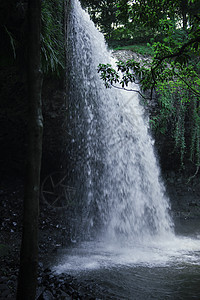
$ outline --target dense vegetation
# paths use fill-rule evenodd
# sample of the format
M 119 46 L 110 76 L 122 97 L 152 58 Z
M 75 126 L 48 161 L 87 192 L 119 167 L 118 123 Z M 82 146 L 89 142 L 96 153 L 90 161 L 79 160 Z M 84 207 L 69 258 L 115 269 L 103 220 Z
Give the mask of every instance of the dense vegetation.
M 184 167 L 188 165 L 192 166 L 193 172 L 199 168 L 200 162 L 200 147 L 199 86 L 200 82 L 199 75 L 200 64 L 199 59 L 200 21 L 198 0 L 185 0 L 173 1 L 159 0 L 153 1 L 102 0 L 98 1 L 82 0 L 82 4 L 88 11 L 99 29 L 103 32 L 108 43 L 111 47 L 128 46 L 132 50 L 152 57 L 152 63 L 145 65 L 130 60 L 127 64 L 120 62 L 117 67 L 125 73 L 121 83 L 125 86 L 130 81 L 134 81 L 134 76 L 130 74 L 133 69 L 140 81 L 143 91 L 149 90 L 157 92 L 158 98 L 157 107 L 151 114 L 151 124 L 155 134 L 166 137 L 174 146 L 170 149 L 172 157 L 175 153 L 178 158 L 178 165 Z M 24 85 L 26 74 L 25 64 L 27 55 L 27 34 L 26 30 L 27 20 L 26 12 L 27 8 L 27 1 L 9 1 L 2 0 L 1 5 L 1 23 L 0 32 L 1 36 L 0 59 L 0 67 L 7 70 L 7 78 L 2 72 L 2 87 L 1 94 L 2 102 L 14 116 L 19 114 L 18 109 L 10 103 L 11 95 L 14 91 L 16 82 L 18 82 L 18 98 L 15 94 L 17 107 L 21 107 L 20 100 L 25 98 L 19 93 L 25 93 Z M 44 77 L 64 77 L 65 56 L 64 51 L 64 6 L 66 1 L 44 0 L 42 4 L 41 60 Z M 116 81 L 120 81 L 108 66 L 101 66 L 99 70 L 108 86 Z M 14 87 L 5 88 L 9 77 L 9 84 Z M 23 108 L 19 113 L 25 113 Z
M 2 0 L 0 4 L 0 33 L 1 37 L 0 58 L 0 67 L 17 64 L 21 71 L 21 65 L 24 65 L 24 61 L 26 61 L 27 55 L 27 0 L 20 1 L 16 0 Z M 49 74 L 60 75 L 64 66 L 64 29 L 63 25 L 64 15 L 64 1 L 58 1 L 54 0 L 48 1 L 42 1 L 42 24 L 41 43 L 42 69 L 44 74 Z
M 128 1 L 121 0 L 117 1 L 110 1 L 110 6 L 112 6 L 112 17 L 109 24 L 100 8 L 105 5 L 105 1 L 93 2 L 89 1 L 83 1 L 90 5 L 88 10 L 91 14 L 93 19 L 104 33 L 107 25 L 110 29 L 110 34 L 105 34 L 106 38 L 111 45 L 113 44 L 117 45 L 117 39 L 122 40 L 128 44 L 133 43 L 142 42 L 152 49 L 152 61 L 145 64 L 144 62 L 139 63 L 133 60 L 117 63 L 118 68 L 124 75 L 120 78 L 118 72 L 112 69 L 110 65 L 99 65 L 99 71 L 107 87 L 119 84 L 124 88 L 128 88 L 128 83 L 139 81 L 145 97 L 145 92 L 150 91 L 149 101 L 153 99 L 154 90 L 158 96 L 158 107 L 152 112 L 150 121 L 155 134 L 163 135 L 166 138 L 173 141 L 173 147 L 171 150 L 171 155 L 175 154 L 179 161 L 177 166 L 183 168 L 190 166 L 192 172 L 198 173 L 200 162 L 200 113 L 199 108 L 200 86 L 200 61 L 199 57 L 200 51 L 200 4 L 198 0 L 191 0 L 170 1 L 162 0 L 150 1 L 146 0 Z M 106 25 L 102 25 L 105 21 Z M 141 45 L 139 48 L 141 53 Z
M 42 68 L 44 73 L 49 74 L 49 73 L 60 76 L 64 69 L 65 63 L 64 44 L 65 40 L 64 35 L 64 1 L 50 0 L 52 1 L 42 1 L 42 31 L 41 38 Z

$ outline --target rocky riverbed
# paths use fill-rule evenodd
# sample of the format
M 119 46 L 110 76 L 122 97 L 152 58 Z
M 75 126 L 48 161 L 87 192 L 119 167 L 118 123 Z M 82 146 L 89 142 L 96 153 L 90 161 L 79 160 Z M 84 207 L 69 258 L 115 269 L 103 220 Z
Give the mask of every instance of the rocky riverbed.
M 40 208 L 40 214 L 39 227 L 40 231 L 39 252 L 38 288 L 36 299 L 41 300 L 66 299 L 106 299 L 106 292 L 94 284 L 80 283 L 70 275 L 62 274 L 58 276 L 53 273 L 50 268 L 53 258 L 61 247 L 66 246 L 67 236 L 67 229 L 64 231 L 66 225 L 61 214 L 57 211 L 50 208 L 41 201 Z M 2 183 L 0 193 L 0 213 L 1 217 L 0 226 L 0 263 L 1 267 L 0 274 L 0 300 L 11 299 L 15 299 L 19 266 L 20 244 L 21 240 L 22 222 L 23 190 L 23 182 L 20 180 L 13 181 L 10 179 Z M 101 298 L 98 298 L 98 294 L 101 294 Z
M 101 288 L 94 283 L 81 281 L 81 283 L 76 279 L 71 276 L 66 274 L 56 275 L 51 270 L 51 264 L 58 251 L 64 247 L 69 246 L 68 230 L 66 227 L 65 214 L 50 208 L 41 199 L 40 208 L 40 215 L 39 226 L 40 230 L 39 253 L 39 262 L 38 283 L 37 300 L 66 299 L 113 299 L 106 296 L 106 291 Z M 0 206 L 0 213 L 1 217 L 0 226 L 0 258 L 1 262 L 0 285 L 0 299 L 15 299 L 19 266 L 19 255 L 21 238 L 22 224 L 23 188 L 23 183 L 21 179 L 16 180 L 6 179 L 1 186 L 0 195 L 1 199 Z M 188 185 L 184 184 L 184 180 L 176 177 L 174 173 L 168 175 L 166 182 L 170 196 L 173 211 L 172 214 L 176 223 L 184 222 L 190 219 L 200 219 L 200 205 L 199 201 L 200 195 L 200 186 L 197 178 L 193 185 Z

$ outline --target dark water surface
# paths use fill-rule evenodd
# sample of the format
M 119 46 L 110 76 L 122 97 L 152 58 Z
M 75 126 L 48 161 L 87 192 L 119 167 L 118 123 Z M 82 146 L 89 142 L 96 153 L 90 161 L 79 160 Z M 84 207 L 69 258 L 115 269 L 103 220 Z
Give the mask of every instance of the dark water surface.
M 103 294 L 96 294 L 101 299 L 196 299 L 200 299 L 200 220 L 196 219 L 194 220 L 178 220 L 176 226 L 176 231 L 179 235 L 167 240 L 148 241 L 147 245 L 138 244 L 125 246 L 114 244 L 107 244 L 100 242 L 86 242 L 78 246 L 69 249 L 65 249 L 60 255 L 55 268 L 56 273 L 65 273 L 73 275 L 81 282 L 100 286 L 104 290 Z
M 200 270 L 199 266 L 195 266 L 184 264 L 181 265 L 160 267 L 136 266 L 131 267 L 115 268 L 108 270 L 105 269 L 97 271 L 92 271 L 88 274 L 84 274 L 89 281 L 93 280 L 101 286 L 103 286 L 107 292 L 107 297 L 112 297 L 115 299 L 200 299 Z

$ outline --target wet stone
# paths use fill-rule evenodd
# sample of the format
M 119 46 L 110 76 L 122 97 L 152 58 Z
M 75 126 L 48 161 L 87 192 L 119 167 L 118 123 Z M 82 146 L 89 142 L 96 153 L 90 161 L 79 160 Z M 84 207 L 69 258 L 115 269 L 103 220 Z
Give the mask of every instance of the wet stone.
M 54 300 L 54 297 L 51 292 L 47 290 L 48 291 L 44 291 L 44 294 L 43 292 L 41 300 Z
M 74 293 L 74 289 L 70 286 L 68 286 L 68 294 L 71 295 Z
M 71 298 L 68 294 L 61 290 L 61 292 L 60 296 L 63 298 L 64 296 L 64 300 L 66 297 L 70 297 Z
M 0 279 L 0 288 L 1 290 L 1 285 L 3 282 L 7 282 L 8 278 L 6 276 L 2 276 Z
M 10 291 L 11 290 L 7 289 L 3 291 L 1 295 L 2 298 L 6 298 L 10 295 Z

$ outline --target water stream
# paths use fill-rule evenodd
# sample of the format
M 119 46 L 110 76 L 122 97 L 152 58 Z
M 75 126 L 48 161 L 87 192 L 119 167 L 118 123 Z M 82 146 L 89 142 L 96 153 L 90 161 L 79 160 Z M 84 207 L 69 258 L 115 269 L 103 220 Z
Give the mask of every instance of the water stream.
M 82 10 L 78 0 L 73 0 L 69 18 L 68 35 L 68 66 L 70 71 L 68 75 L 69 97 L 68 101 L 69 123 L 69 133 L 71 137 L 71 146 L 69 155 L 75 162 L 72 174 L 78 194 L 77 202 L 79 206 L 74 239 L 80 238 L 82 242 L 77 243 L 74 247 L 64 250 L 61 256 L 60 261 L 54 268 L 57 273 L 66 272 L 90 280 L 94 280 L 107 289 L 107 295 L 114 299 L 181 299 L 188 299 L 200 297 L 200 242 L 198 229 L 194 238 L 175 235 L 173 222 L 170 216 L 170 204 L 165 192 L 156 158 L 154 151 L 153 141 L 149 132 L 148 119 L 137 92 L 133 93 L 116 89 L 106 89 L 97 72 L 98 63 L 110 63 L 114 66 L 115 60 L 105 44 L 103 36 L 96 28 L 86 12 Z M 188 278 L 188 289 L 184 284 Z M 135 84 L 134 89 L 140 89 Z

